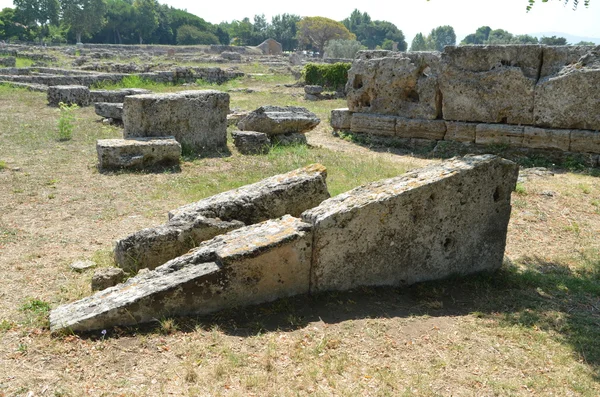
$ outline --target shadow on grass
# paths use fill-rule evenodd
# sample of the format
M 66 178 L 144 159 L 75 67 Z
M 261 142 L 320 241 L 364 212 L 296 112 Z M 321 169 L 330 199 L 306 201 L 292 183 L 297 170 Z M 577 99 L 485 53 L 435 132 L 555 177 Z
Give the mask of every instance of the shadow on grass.
M 249 307 L 221 311 L 210 316 L 167 319 L 149 325 L 110 331 L 108 336 L 130 335 L 134 333 L 168 333 L 175 329 L 181 332 L 218 329 L 233 336 L 244 337 L 272 331 L 292 331 L 306 327 L 309 323 L 321 321 L 331 324 L 366 318 L 401 318 L 426 315 L 434 317 L 473 315 L 495 321 L 498 327 L 520 326 L 526 328 L 534 328 L 549 332 L 562 343 L 570 345 L 578 359 L 588 364 L 600 380 L 600 279 L 600 260 L 596 252 L 582 258 L 578 270 L 572 270 L 566 263 L 548 262 L 536 257 L 526 258 L 519 261 L 519 265 L 506 264 L 496 272 L 422 283 L 406 288 L 380 287 L 366 287 L 344 292 L 332 292 L 281 299 L 270 303 Z M 86 337 L 94 339 L 100 336 L 91 334 Z

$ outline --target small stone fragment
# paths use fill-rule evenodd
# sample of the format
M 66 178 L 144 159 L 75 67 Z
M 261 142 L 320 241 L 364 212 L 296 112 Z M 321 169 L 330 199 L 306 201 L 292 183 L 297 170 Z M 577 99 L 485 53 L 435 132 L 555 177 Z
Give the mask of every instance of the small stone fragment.
M 74 262 L 70 265 L 71 269 L 76 270 L 74 271 L 82 272 L 96 266 L 96 263 L 90 260 L 84 260 L 82 261 L 78 261 Z
M 125 277 L 125 273 L 122 268 L 110 267 L 96 270 L 92 278 L 91 287 L 93 291 L 98 291 L 115 286 L 123 281 Z

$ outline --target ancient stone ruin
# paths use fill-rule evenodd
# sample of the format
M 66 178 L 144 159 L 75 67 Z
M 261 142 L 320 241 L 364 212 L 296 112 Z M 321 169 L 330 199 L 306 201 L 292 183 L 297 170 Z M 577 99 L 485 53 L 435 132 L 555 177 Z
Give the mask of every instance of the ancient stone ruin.
M 368 184 L 327 200 L 324 167 L 316 166 L 273 177 L 259 183 L 215 196 L 173 211 L 167 224 L 153 229 L 146 229 L 119 242 L 115 251 L 119 263 L 127 267 L 146 267 L 155 268 L 79 301 L 60 306 L 50 313 L 51 331 L 68 330 L 78 332 L 144 323 L 163 317 L 210 313 L 221 309 L 270 301 L 283 297 L 328 290 L 342 290 L 364 285 L 403 285 L 455 275 L 495 269 L 501 266 L 511 208 L 510 197 L 516 183 L 518 168 L 515 163 L 490 155 L 454 159 L 394 178 Z
M 446 47 L 443 53 L 431 52 L 395 53 L 384 51 L 368 51 L 359 53 L 350 70 L 347 87 L 348 109 L 340 109 L 332 112 L 331 124 L 335 130 L 346 130 L 354 133 L 388 137 L 410 144 L 421 143 L 458 142 L 469 145 L 506 145 L 510 147 L 590 154 L 597 164 L 600 147 L 600 92 L 596 88 L 600 83 L 600 47 L 575 46 L 506 45 L 502 46 L 474 46 Z
M 234 138 L 234 144 L 242 154 L 254 154 L 268 152 L 270 144 L 288 145 L 293 144 L 306 144 L 306 138 L 303 134 L 313 129 L 320 123 L 320 119 L 306 108 L 294 106 L 279 106 L 265 105 L 251 112 L 244 116 L 237 122 L 237 127 L 242 131 L 234 131 L 232 134 Z

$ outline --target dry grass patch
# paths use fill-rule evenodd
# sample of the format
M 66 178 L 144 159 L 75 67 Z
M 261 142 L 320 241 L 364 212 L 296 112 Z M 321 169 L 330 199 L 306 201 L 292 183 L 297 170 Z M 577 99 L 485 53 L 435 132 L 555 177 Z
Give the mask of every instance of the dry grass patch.
M 88 295 L 91 272 L 75 273 L 68 266 L 74 260 L 91 259 L 100 266 L 112 266 L 112 241 L 139 229 L 165 222 L 167 211 L 189 202 L 314 162 L 326 164 L 330 189 L 334 195 L 365 182 L 392 176 L 434 161 L 366 147 L 333 138 L 326 122 L 330 109 L 345 106 L 343 101 L 305 102 L 300 88 L 286 87 L 279 82 L 251 77 L 231 84 L 230 88 L 253 86 L 256 92 L 231 92 L 231 106 L 250 111 L 263 104 L 306 105 L 324 121 L 308 138 L 313 147 L 277 147 L 269 155 L 241 156 L 230 143 L 226 152 L 185 158 L 180 172 L 99 174 L 96 169 L 95 140 L 120 136 L 120 129 L 101 124 L 91 108 L 76 109 L 72 140 L 60 142 L 56 139 L 57 111 L 46 106 L 46 95 L 0 86 L 0 158 L 5 164 L 0 171 L 0 340 L 0 395 L 121 395 L 134 396 L 191 395 L 237 396 L 260 395 L 298 396 L 499 395 L 572 395 L 595 396 L 600 394 L 600 240 L 600 185 L 595 174 L 558 171 L 554 176 L 530 177 L 514 195 L 505 266 L 497 273 L 416 285 L 409 288 L 363 288 L 348 292 L 303 296 L 200 318 L 160 318 L 148 326 L 130 329 L 113 329 L 82 336 L 71 335 L 51 336 L 47 327 L 47 309 Z

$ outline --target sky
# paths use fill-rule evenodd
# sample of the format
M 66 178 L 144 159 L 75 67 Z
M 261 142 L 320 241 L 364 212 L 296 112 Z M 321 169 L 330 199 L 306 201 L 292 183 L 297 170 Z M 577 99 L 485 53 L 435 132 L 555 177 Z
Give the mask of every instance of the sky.
M 600 41 L 600 0 L 591 0 L 591 5 L 587 8 L 583 6 L 583 0 L 577 10 L 573 12 L 571 3 L 565 6 L 562 0 L 554 0 L 544 3 L 538 0 L 532 11 L 526 12 L 527 0 L 384 0 L 346 0 L 342 2 L 321 0 L 282 1 L 278 0 L 268 1 L 230 0 L 220 4 L 195 0 L 159 0 L 159 3 L 186 10 L 212 23 L 218 23 L 224 21 L 240 20 L 247 16 L 252 20 L 254 14 L 264 14 L 269 22 L 273 15 L 288 13 L 303 16 L 321 16 L 340 21 L 349 16 L 354 9 L 358 9 L 369 14 L 373 20 L 385 20 L 393 23 L 404 32 L 409 44 L 415 34 L 420 32 L 427 34 L 435 27 L 443 25 L 453 25 L 459 42 L 466 34 L 474 33 L 478 27 L 486 25 L 494 29 L 504 29 L 514 34 L 557 32 L 578 36 L 596 38 Z M 0 8 L 12 6 L 12 0 L 0 0 Z

